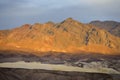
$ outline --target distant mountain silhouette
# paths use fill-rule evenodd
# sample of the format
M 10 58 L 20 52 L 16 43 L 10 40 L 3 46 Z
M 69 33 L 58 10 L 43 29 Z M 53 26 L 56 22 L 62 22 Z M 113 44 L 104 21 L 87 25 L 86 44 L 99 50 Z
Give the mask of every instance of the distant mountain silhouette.
M 120 37 L 120 22 L 110 21 L 102 21 L 104 22 L 100 21 L 93 21 L 89 23 L 96 26 L 97 26 L 101 28 L 103 28 L 112 34 L 116 36 Z
M 65 53 L 69 52 L 74 53 L 79 52 L 90 53 L 94 53 L 113 54 L 120 54 L 120 38 L 110 34 L 110 33 L 105 30 L 98 27 L 91 25 L 95 22 L 91 22 L 91 24 L 84 24 L 72 19 L 73 18 L 69 18 L 59 23 L 48 22 L 44 24 L 36 23 L 32 25 L 30 24 L 26 24 L 16 28 L 9 30 L 1 30 L 0 33 L 0 49 L 3 50 L 17 50 L 30 51 L 49 52 L 47 51 L 61 52 L 65 52 Z M 108 31 L 112 29 L 113 30 L 113 27 L 111 27 L 111 29 L 107 29 Z

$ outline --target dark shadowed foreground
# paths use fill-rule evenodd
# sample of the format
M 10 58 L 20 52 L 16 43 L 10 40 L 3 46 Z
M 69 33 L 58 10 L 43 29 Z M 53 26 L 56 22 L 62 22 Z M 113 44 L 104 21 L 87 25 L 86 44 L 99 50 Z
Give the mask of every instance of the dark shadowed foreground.
M 110 74 L 94 73 L 77 72 L 72 72 L 58 71 L 48 70 L 32 69 L 26 69 L 10 68 L 0 68 L 0 80 L 120 80 L 120 75 L 114 74 L 115 75 Z

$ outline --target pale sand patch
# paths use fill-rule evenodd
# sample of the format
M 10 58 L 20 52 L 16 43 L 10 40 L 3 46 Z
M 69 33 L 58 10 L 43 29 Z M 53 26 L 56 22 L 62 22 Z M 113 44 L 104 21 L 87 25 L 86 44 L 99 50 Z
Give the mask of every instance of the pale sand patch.
M 88 72 L 99 73 L 103 73 L 116 74 L 120 74 L 120 72 L 113 70 L 115 69 L 109 68 L 100 68 L 96 69 L 90 68 L 85 68 L 70 66 L 62 65 L 48 64 L 43 64 L 39 62 L 31 62 L 29 63 L 22 61 L 18 62 L 12 62 L 0 63 L 0 67 L 11 68 L 18 68 L 33 69 L 39 69 L 52 70 L 67 71 L 71 71 L 84 72 Z

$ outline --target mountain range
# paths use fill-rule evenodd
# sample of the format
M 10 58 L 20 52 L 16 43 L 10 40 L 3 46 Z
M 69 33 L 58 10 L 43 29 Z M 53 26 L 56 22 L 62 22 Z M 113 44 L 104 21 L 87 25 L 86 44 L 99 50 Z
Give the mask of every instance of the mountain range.
M 67 19 L 59 23 L 55 23 L 50 21 L 46 23 L 42 24 L 40 23 L 36 23 L 32 25 L 30 24 L 25 24 L 19 27 L 14 28 L 9 30 L 0 30 L 0 50 L 16 50 L 25 51 L 44 52 L 48 52 L 50 51 L 55 52 L 74 53 L 92 53 L 111 54 L 120 54 L 120 41 L 119 32 L 120 28 L 118 24 L 114 25 L 115 24 L 111 22 L 100 22 L 94 21 L 89 24 L 84 24 L 78 21 L 71 18 L 67 18 Z M 100 27 L 99 25 L 100 23 Z M 110 24 L 114 24 L 112 25 Z M 107 27 L 108 26 L 110 27 Z

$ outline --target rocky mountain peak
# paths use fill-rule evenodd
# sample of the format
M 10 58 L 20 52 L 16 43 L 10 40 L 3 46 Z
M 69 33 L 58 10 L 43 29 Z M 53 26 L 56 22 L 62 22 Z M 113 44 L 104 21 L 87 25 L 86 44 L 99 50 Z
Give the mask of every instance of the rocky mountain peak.
M 65 23 L 74 23 L 78 22 L 81 23 L 79 21 L 75 20 L 72 18 L 67 18 L 67 19 L 62 22 Z
M 27 28 L 31 26 L 31 24 L 25 24 L 20 27 L 24 28 Z
M 0 48 L 1 50 L 4 46 L 6 50 L 10 48 L 15 49 L 29 50 L 45 52 L 49 51 L 64 52 L 85 52 L 102 53 L 120 53 L 120 38 L 114 36 L 105 30 L 101 29 L 89 24 L 84 24 L 72 19 L 73 18 L 69 18 L 65 20 L 64 21 L 57 24 L 56 24 L 52 22 L 48 22 L 44 24 L 36 23 L 32 25 L 28 24 L 23 25 L 23 26 L 16 29 L 12 29 L 6 36 L 5 38 L 3 34 L 2 38 L 0 41 Z M 4 33 L 0 31 L 0 35 Z M 18 46 L 20 47 L 17 47 Z
M 66 21 L 73 21 L 73 18 L 70 17 L 65 20 Z
M 44 23 L 46 24 L 55 25 L 55 23 L 51 21 L 46 22 L 48 23 Z

